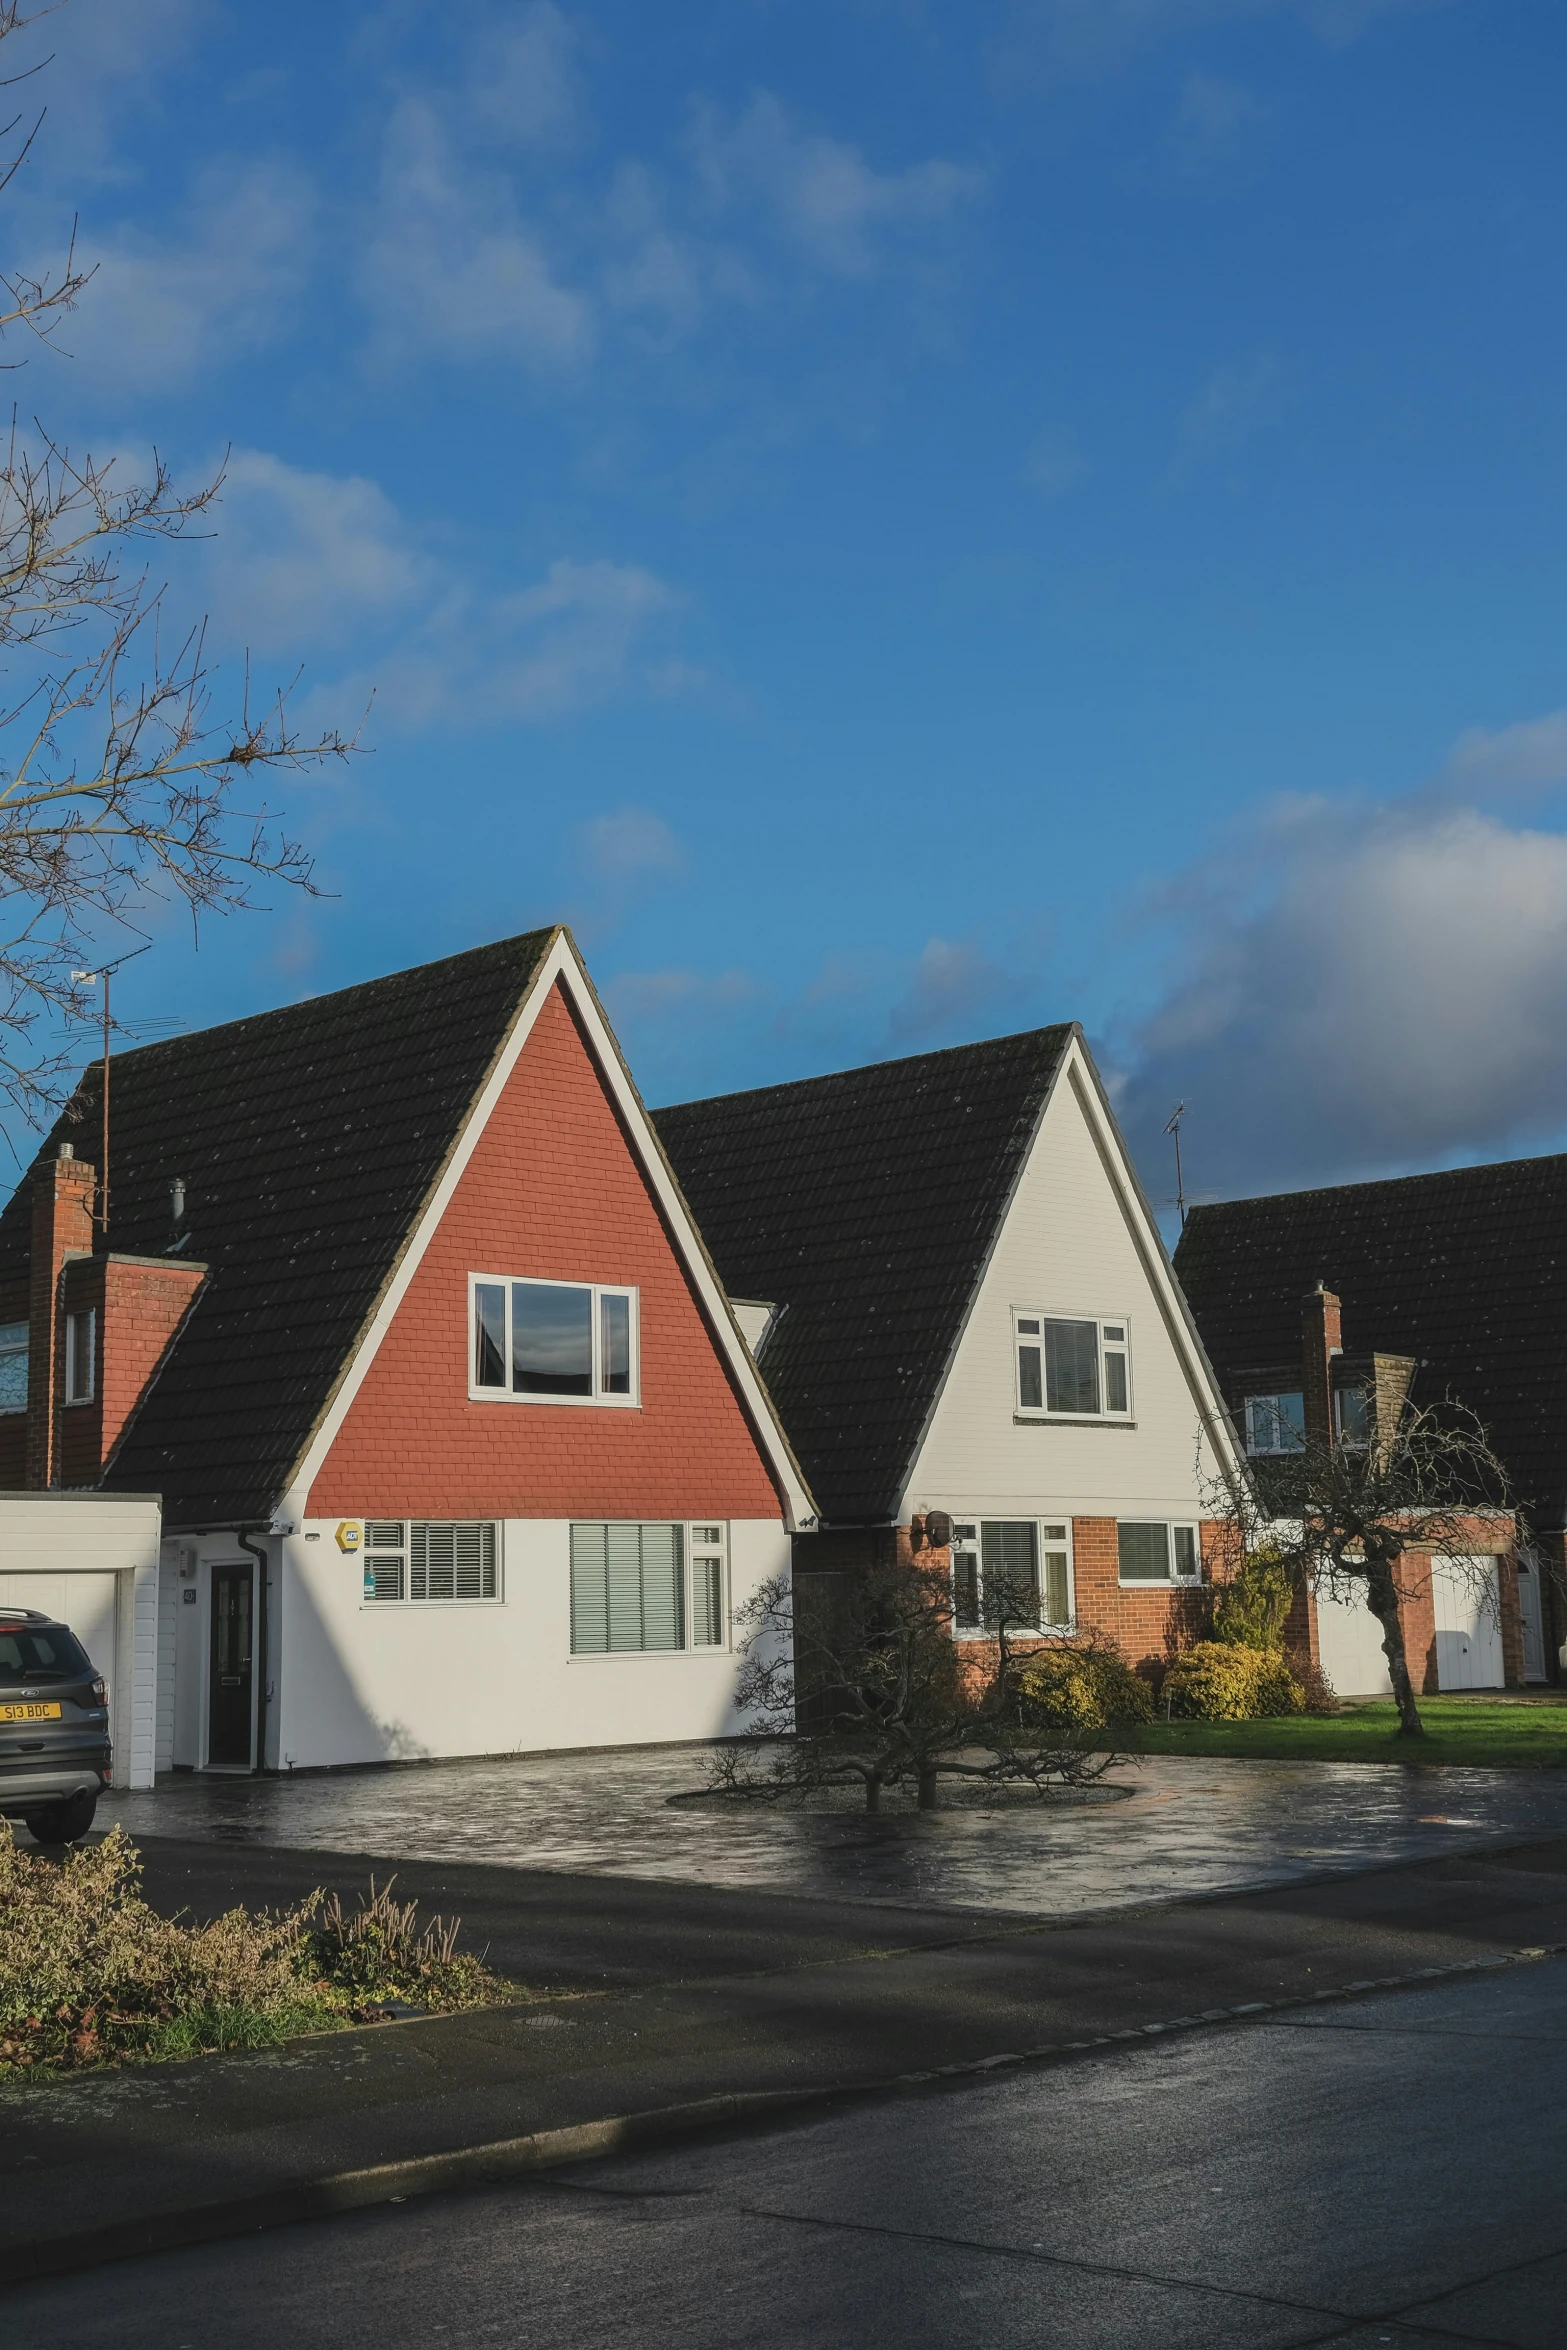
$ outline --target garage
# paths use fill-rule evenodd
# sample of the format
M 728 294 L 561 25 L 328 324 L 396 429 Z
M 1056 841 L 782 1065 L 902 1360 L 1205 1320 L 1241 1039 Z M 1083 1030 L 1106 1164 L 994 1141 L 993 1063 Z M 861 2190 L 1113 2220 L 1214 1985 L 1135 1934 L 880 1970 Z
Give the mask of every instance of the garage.
M 115 1782 L 119 1787 L 153 1785 L 158 1668 L 157 1603 L 161 1509 L 157 1497 L 45 1492 L 0 1496 L 0 1601 L 51 1615 L 71 1626 L 108 1688 Z
M 1322 1589 L 1315 1594 L 1320 1666 L 1336 1694 L 1344 1698 L 1391 1695 L 1391 1682 L 1382 1643 L 1382 1627 L 1367 1605 L 1362 1587 L 1335 1598 Z
M 1442 1692 L 1503 1687 L 1505 1680 L 1496 1558 L 1476 1554 L 1468 1557 L 1439 1558 L 1432 1561 L 1432 1594 L 1438 1686 Z

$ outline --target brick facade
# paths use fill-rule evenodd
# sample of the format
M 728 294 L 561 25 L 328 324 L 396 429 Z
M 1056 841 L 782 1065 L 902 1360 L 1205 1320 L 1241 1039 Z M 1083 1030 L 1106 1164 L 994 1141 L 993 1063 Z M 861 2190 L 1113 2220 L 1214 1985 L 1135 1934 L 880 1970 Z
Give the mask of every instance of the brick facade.
M 96 1310 L 98 1338 L 94 1398 L 84 1404 L 62 1404 L 58 1417 L 58 1482 L 66 1487 L 94 1484 L 176 1334 L 205 1277 L 205 1266 L 110 1255 L 75 1261 L 65 1268 L 62 1311 Z
M 584 1036 L 558 986 L 546 1001 L 309 1494 L 308 1515 L 779 1518 L 783 1509 L 763 1454 Z M 637 1286 L 640 1301 L 641 1409 L 469 1400 L 468 1275 L 478 1271 Z

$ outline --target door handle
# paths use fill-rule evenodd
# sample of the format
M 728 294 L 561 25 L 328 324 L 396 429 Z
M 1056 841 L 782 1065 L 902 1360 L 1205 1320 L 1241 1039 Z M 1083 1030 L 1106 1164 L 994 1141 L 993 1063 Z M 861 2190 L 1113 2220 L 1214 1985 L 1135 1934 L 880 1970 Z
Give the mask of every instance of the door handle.
M 237 1687 L 241 1685 L 241 1675 L 220 1675 L 221 1686 L 228 1687 Z

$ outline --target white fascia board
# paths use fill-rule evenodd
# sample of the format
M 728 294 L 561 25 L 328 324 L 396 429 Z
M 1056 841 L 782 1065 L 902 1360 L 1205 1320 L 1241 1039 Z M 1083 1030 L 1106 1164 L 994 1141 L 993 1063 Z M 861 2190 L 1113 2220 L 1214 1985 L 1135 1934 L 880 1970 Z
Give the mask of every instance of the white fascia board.
M 1144 1268 L 1198 1411 L 1203 1428 L 1227 1481 L 1245 1490 L 1251 1481 L 1219 1385 L 1178 1283 L 1151 1208 L 1110 1107 L 1098 1072 L 1081 1041 L 1075 1039 L 1069 1057 L 1068 1075 Z
M 1027 1150 L 1021 1156 L 1012 1187 L 976 1277 L 952 1349 L 910 1461 L 898 1507 L 898 1523 L 906 1523 L 919 1482 L 919 1463 L 995 1253 L 1060 1084 L 1067 1081 L 1076 1097 L 1132 1237 L 1196 1403 L 1202 1428 L 1213 1446 L 1228 1481 L 1249 1482 L 1218 1386 L 1176 1280 L 1149 1204 L 1105 1096 L 1102 1083 L 1079 1030 L 1070 1039 L 1043 1098 Z
M 290 1478 L 280 1512 L 297 1524 L 307 1494 L 324 1463 L 506 1087 L 552 987 L 561 982 L 593 1044 L 600 1070 L 621 1114 L 644 1173 L 707 1314 L 710 1327 L 744 1400 L 772 1471 L 785 1498 L 785 1518 L 791 1531 L 815 1513 L 813 1503 L 725 1296 L 568 932 L 561 928 L 537 966 L 508 1035 L 331 1400 Z

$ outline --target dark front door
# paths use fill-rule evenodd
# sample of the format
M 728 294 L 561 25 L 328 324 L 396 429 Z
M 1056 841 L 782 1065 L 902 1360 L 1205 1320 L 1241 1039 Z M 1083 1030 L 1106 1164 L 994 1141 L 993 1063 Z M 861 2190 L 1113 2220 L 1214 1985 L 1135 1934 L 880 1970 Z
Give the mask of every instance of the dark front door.
M 211 1653 L 208 1756 L 209 1765 L 250 1767 L 252 1762 L 252 1564 L 214 1565 L 212 1572 Z

